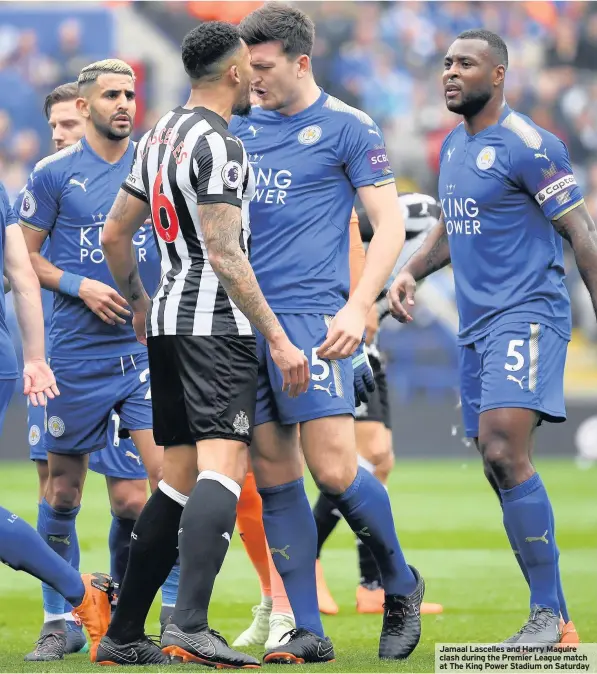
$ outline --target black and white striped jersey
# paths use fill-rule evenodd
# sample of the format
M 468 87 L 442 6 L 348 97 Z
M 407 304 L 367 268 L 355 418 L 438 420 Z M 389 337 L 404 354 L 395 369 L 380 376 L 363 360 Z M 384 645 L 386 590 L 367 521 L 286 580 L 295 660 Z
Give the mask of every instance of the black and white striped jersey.
M 404 210 L 404 219 L 407 239 L 414 237 L 427 232 L 438 222 L 441 211 L 438 200 L 431 196 L 420 193 L 412 193 L 408 192 L 399 194 L 399 200 L 401 205 Z
M 151 208 L 154 231 L 161 255 L 162 279 L 153 298 L 147 322 L 147 335 L 249 335 L 253 333 L 249 321 L 226 294 L 209 262 L 197 205 L 225 203 L 240 207 L 242 214 L 241 248 L 248 255 L 250 234 L 249 205 L 255 189 L 255 178 L 242 142 L 228 131 L 225 119 L 205 108 L 187 109 L 180 107 L 165 114 L 151 131 L 145 134 L 137 145 L 134 164 L 122 188 L 132 195 L 148 202 Z

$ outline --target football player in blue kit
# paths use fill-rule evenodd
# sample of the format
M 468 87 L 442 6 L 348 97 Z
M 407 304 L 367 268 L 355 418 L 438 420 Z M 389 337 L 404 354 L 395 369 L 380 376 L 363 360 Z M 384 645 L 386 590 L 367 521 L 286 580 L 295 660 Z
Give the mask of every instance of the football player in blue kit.
M 510 109 L 503 95 L 509 53 L 501 37 L 485 30 L 463 32 L 449 48 L 444 60 L 443 83 L 447 108 L 465 118 L 445 139 L 440 152 L 439 192 L 442 209 L 440 220 L 418 252 L 405 265 L 390 288 L 391 310 L 401 322 L 409 321 L 417 281 L 450 263 L 453 267 L 459 316 L 460 379 L 463 417 L 467 436 L 474 438 L 483 460 L 485 474 L 500 499 L 506 533 L 530 589 L 530 617 L 508 643 L 556 644 L 569 617 L 559 577 L 559 554 L 554 535 L 554 515 L 543 482 L 530 461 L 535 429 L 542 421 L 563 422 L 566 418 L 563 383 L 567 347 L 571 334 L 570 300 L 566 291 L 562 238 L 570 242 L 580 273 L 597 308 L 597 235 L 574 176 L 565 143 L 527 117 Z
M 56 551 L 70 561 L 77 562 L 75 519 L 79 510 L 88 454 L 103 449 L 114 411 L 119 414 L 121 427 L 131 435 L 137 451 L 122 452 L 122 459 L 135 465 L 135 478 L 140 479 L 140 455 L 154 489 L 161 475 L 163 450 L 155 445 L 152 432 L 151 399 L 146 349 L 136 341 L 126 304 L 114 288 L 99 242 L 102 226 L 121 183 L 130 169 L 135 148 L 129 138 L 135 111 L 134 74 L 128 65 L 113 59 L 86 66 L 79 77 L 76 107 L 87 121 L 84 138 L 38 163 L 29 179 L 19 213 L 33 264 L 44 287 L 55 292 L 50 335 L 52 364 L 64 393 L 61 403 L 47 407 L 47 433 L 42 433 L 43 449 L 47 451 L 49 473 L 46 490 L 39 507 L 38 530 Z M 149 288 L 153 291 L 159 279 L 159 258 L 152 238 L 145 232 L 135 249 Z M 123 477 L 119 466 L 101 458 L 98 466 L 111 483 Z M 118 519 L 117 537 L 126 547 L 134 522 L 132 517 Z M 114 566 L 125 568 L 127 556 L 125 552 Z M 47 258 L 39 253 L 49 234 Z
M 110 616 L 110 606 L 108 595 L 111 579 L 104 574 L 81 574 L 49 547 L 34 529 L 10 510 L 0 507 L 0 561 L 16 570 L 22 570 L 49 584 L 69 599 L 79 620 L 85 625 L 92 639 L 92 648 L 97 648 L 97 643 L 107 628 Z M 24 362 L 23 373 L 24 393 L 33 407 L 43 407 L 48 399 L 54 400 L 60 393 L 53 373 L 45 359 L 44 326 L 39 281 L 32 267 L 22 232 L 17 225 L 18 220 L 9 202 L 4 186 L 0 182 L 0 276 L 7 278 L 14 293 L 14 304 L 22 338 Z M 5 296 L 0 292 L 0 436 L 6 412 L 19 376 L 17 358 L 6 321 Z
M 115 583 L 121 584 L 126 568 L 132 528 L 147 498 L 147 473 L 131 440 L 119 437 L 120 417 L 112 409 L 105 448 L 90 455 L 88 468 L 92 471 L 105 476 L 112 513 L 109 541 L 111 564 L 110 573 Z M 87 650 L 87 643 L 80 626 L 75 621 L 68 604 L 51 586 L 43 585 L 44 624 L 35 649 L 25 656 L 25 660 L 44 661 L 60 659 L 63 655 Z M 59 85 L 45 99 L 44 112 L 52 132 L 52 139 L 58 152 L 72 145 L 84 137 L 85 121 L 76 108 L 78 93 L 77 82 Z M 42 435 L 46 430 L 45 407 L 28 406 L 28 440 L 30 448 L 30 459 L 35 462 L 39 480 L 39 504 L 44 499 L 48 475 L 47 453 L 44 448 Z M 162 612 L 170 613 L 176 599 L 178 565 L 162 588 Z M 42 301 L 47 339 L 49 333 L 54 293 L 42 289 Z M 156 259 L 156 273 L 158 273 L 157 254 L 152 252 L 153 242 L 149 229 L 142 229 L 134 244 L 151 249 L 145 254 Z M 76 538 L 70 542 L 75 546 L 73 565 L 79 569 L 78 542 Z M 19 213 L 25 188 L 17 198 L 13 207 L 15 213 Z M 48 255 L 50 242 L 47 238 L 40 252 L 42 256 Z M 61 636 L 56 636 L 66 628 L 67 641 L 63 650 Z
M 354 423 L 353 354 L 363 341 L 366 316 L 391 272 L 404 241 L 404 228 L 392 173 L 379 127 L 366 115 L 323 92 L 314 81 L 310 59 L 314 38 L 314 24 L 301 10 L 279 3 L 268 3 L 247 16 L 240 24 L 241 35 L 250 48 L 253 71 L 253 92 L 260 102 L 247 119 L 233 118 L 230 128 L 244 143 L 256 174 L 256 191 L 251 204 L 252 256 L 256 276 L 265 296 L 292 341 L 302 349 L 311 363 L 312 383 L 306 394 L 293 400 L 283 397 L 280 377 L 267 354 L 264 341 L 258 334 L 259 380 L 254 439 L 251 450 L 252 465 L 262 499 L 264 524 L 274 563 L 283 580 L 297 625 L 285 643 L 265 652 L 264 662 L 325 662 L 334 658 L 334 648 L 324 634 L 318 607 L 315 578 L 317 539 L 315 523 L 303 483 L 303 465 L 299 444 L 299 431 L 304 458 L 316 482 L 376 557 L 384 582 L 387 602 L 378 655 L 383 658 L 405 658 L 411 653 L 420 639 L 420 606 L 425 586 L 417 571 L 407 564 L 397 539 L 388 494 L 377 479 L 357 464 Z M 362 277 L 349 300 L 348 223 L 357 191 L 375 229 Z

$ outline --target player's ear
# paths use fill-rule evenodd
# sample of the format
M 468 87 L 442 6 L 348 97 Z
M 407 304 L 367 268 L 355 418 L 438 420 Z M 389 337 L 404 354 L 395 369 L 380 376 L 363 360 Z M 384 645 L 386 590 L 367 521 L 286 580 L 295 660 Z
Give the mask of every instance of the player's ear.
M 494 85 L 496 87 L 503 83 L 505 78 L 505 68 L 503 65 L 499 65 L 495 68 Z
M 86 98 L 78 97 L 75 102 L 77 110 L 82 117 L 86 120 L 90 118 L 89 102 Z
M 299 56 L 296 62 L 298 67 L 297 70 L 297 75 L 298 79 L 301 79 L 311 72 L 311 61 L 309 56 L 302 54 L 304 55 Z
M 238 66 L 235 64 L 230 67 L 229 71 L 229 75 L 231 78 L 233 82 L 237 84 L 241 82 Z

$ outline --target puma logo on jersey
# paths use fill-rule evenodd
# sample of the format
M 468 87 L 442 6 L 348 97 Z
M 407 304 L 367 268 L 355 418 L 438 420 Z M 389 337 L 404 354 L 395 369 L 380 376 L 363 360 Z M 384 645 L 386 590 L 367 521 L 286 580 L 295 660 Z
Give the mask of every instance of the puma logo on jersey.
M 548 545 L 547 533 L 548 535 L 548 530 L 546 530 L 542 536 L 536 537 L 531 536 L 525 538 L 525 542 L 529 543 L 536 542 L 543 542 Z
M 230 545 L 231 540 L 230 535 L 228 532 L 224 532 L 222 535 L 222 536 Z
M 378 131 L 374 129 L 369 129 L 368 132 L 370 134 L 375 135 L 381 138 L 381 137 Z
M 541 158 L 542 158 L 549 162 L 550 160 L 548 156 L 547 155 L 547 150 L 545 149 L 544 148 L 543 153 L 536 152 L 534 155 L 534 157 L 538 159 Z
M 136 461 L 139 466 L 141 466 L 141 461 L 140 456 L 136 455 L 128 449 L 125 454 L 126 457 L 131 458 Z
M 313 390 L 319 390 L 327 392 L 330 397 L 332 397 L 332 394 L 330 390 L 331 388 L 332 382 L 330 382 L 327 387 L 325 387 L 319 384 L 314 384 Z
M 523 384 L 524 380 L 528 377 L 524 376 L 520 379 L 518 379 L 512 375 L 507 375 L 507 381 L 512 381 L 518 384 L 522 391 L 524 388 Z
M 69 182 L 69 184 L 75 185 L 80 187 L 82 188 L 85 193 L 86 191 L 86 185 L 88 181 L 87 177 L 82 183 L 79 181 L 73 178 L 71 178 Z
M 451 157 L 455 149 L 454 146 L 447 151 L 448 159 L 449 162 L 451 159 Z
M 254 138 L 257 134 L 259 130 L 260 130 L 264 127 L 256 127 L 253 125 L 252 125 L 247 128 L 252 132 Z

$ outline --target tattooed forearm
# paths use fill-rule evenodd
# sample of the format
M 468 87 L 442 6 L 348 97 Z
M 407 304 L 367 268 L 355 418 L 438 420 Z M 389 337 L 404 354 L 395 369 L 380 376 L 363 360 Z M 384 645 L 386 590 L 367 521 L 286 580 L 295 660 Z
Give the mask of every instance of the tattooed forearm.
M 450 258 L 448 239 L 447 235 L 444 231 L 435 242 L 425 258 L 426 270 L 426 275 L 430 274 L 438 270 L 444 266 L 449 262 Z
M 417 281 L 421 280 L 450 263 L 450 254 L 448 238 L 443 218 L 441 218 L 435 226 L 429 233 L 422 245 L 408 261 L 404 268 L 412 274 Z
M 149 298 L 144 288 L 140 277 L 135 246 L 132 241 L 134 234 L 144 222 L 149 212 L 149 206 L 144 202 L 129 195 L 121 190 L 110 212 L 102 231 L 101 242 L 107 264 L 122 295 L 135 312 L 142 312 L 147 310 L 149 303 Z
M 264 298 L 248 259 L 240 248 L 241 226 L 241 212 L 239 208 L 227 204 L 199 205 L 199 212 L 203 236 L 211 265 L 230 298 L 255 327 L 268 341 L 283 332 L 278 320 Z
M 138 263 L 135 258 L 135 266 L 128 277 L 128 288 L 125 297 L 131 305 L 143 297 L 145 292 L 139 273 Z M 134 257 L 134 250 L 133 255 Z
M 576 263 L 584 283 L 590 294 L 594 310 L 597 316 L 597 233 L 595 225 L 586 207 L 583 203 L 552 223 L 557 232 L 569 242 L 574 252 Z

